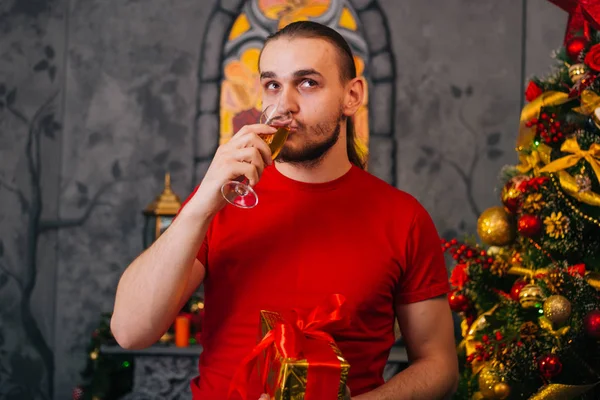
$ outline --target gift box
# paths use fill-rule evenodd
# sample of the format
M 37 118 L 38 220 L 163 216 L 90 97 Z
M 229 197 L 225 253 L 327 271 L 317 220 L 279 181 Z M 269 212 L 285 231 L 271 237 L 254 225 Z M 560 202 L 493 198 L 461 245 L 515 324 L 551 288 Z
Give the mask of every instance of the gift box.
M 344 311 L 345 298 L 338 294 L 331 296 L 322 304 L 309 311 L 296 309 L 284 312 L 276 312 L 265 310 L 260 311 L 259 342 L 250 353 L 242 361 L 232 381 L 229 392 L 229 397 L 236 391 L 243 399 L 247 399 L 248 383 L 253 372 L 258 368 L 258 374 L 263 392 L 269 395 L 275 400 L 345 400 L 346 383 L 351 365 L 344 358 L 331 335 L 348 327 L 349 323 L 348 313 Z
M 308 375 L 311 364 L 306 358 L 299 358 L 287 357 L 278 350 L 276 345 L 265 348 L 259 362 L 258 367 L 265 390 L 274 400 L 304 400 L 307 387 Z M 329 351 L 337 360 L 339 366 L 319 366 L 323 369 L 332 368 L 332 375 L 336 373 L 336 369 L 339 368 L 339 381 L 337 391 L 337 400 L 345 400 L 346 382 L 351 365 L 344 358 L 334 341 L 322 341 L 323 346 L 318 346 L 320 351 Z M 266 311 L 261 311 L 261 340 L 279 323 L 283 322 L 282 314 L 276 312 Z M 315 372 L 316 378 L 322 380 L 327 378 L 323 376 L 318 376 L 319 372 Z M 326 399 L 317 395 L 316 399 Z

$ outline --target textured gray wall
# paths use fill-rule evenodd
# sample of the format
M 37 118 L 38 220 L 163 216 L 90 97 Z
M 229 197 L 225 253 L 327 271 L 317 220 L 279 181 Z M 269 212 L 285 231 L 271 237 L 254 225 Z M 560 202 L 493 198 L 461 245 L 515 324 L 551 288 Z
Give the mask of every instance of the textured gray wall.
M 212 100 L 198 88 L 202 45 L 209 17 L 218 3 L 229 12 L 238 8 L 240 0 L 119 1 L 115 0 L 6 0 L 0 3 L 0 85 L 0 140 L 0 398 L 49 398 L 41 394 L 53 390 L 55 399 L 68 399 L 86 359 L 85 347 L 102 311 L 111 310 L 115 287 L 123 268 L 141 251 L 142 209 L 161 188 L 164 169 L 172 171 L 175 191 L 184 198 L 204 172 L 218 133 L 196 128 L 197 99 Z M 550 51 L 560 45 L 567 15 L 544 0 L 476 1 L 461 0 L 409 1 L 381 0 L 352 0 L 359 11 L 371 3 L 370 11 L 361 14 L 370 48 L 387 45 L 375 38 L 387 20 L 391 53 L 372 65 L 370 79 L 390 76 L 388 57 L 395 62 L 396 80 L 389 87 L 372 85 L 371 127 L 382 134 L 371 139 L 371 171 L 416 196 L 431 213 L 441 233 L 474 233 L 478 212 L 497 203 L 496 178 L 502 165 L 516 162 L 514 148 L 524 76 L 548 71 Z M 393 114 L 394 130 L 386 137 L 384 118 L 386 106 Z M 219 46 L 223 33 L 210 29 L 208 48 Z M 53 379 L 45 365 L 55 365 Z M 389 107 L 387 100 L 395 97 L 395 107 Z

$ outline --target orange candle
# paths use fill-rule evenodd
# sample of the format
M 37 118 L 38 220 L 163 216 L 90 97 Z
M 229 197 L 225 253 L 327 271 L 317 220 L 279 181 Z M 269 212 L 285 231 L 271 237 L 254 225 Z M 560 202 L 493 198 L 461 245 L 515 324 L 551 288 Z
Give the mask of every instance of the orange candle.
M 190 329 L 190 321 L 188 317 L 184 316 L 177 316 L 175 322 L 175 345 L 178 347 L 186 347 L 189 345 Z

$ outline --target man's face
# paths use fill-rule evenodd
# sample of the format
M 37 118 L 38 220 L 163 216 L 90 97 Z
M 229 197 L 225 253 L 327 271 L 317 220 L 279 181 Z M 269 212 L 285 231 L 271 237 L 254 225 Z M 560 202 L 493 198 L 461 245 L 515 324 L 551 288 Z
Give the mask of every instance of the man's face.
M 277 160 L 285 162 L 309 164 L 318 163 L 331 147 L 337 143 L 340 133 L 340 123 L 344 117 L 342 110 L 345 90 L 340 78 L 339 57 L 335 47 L 326 40 L 298 38 L 279 38 L 268 43 L 263 50 L 260 60 L 261 84 L 263 91 L 263 108 L 270 104 L 275 104 L 279 101 L 279 109 L 291 112 L 293 119 L 291 132 L 287 141 Z

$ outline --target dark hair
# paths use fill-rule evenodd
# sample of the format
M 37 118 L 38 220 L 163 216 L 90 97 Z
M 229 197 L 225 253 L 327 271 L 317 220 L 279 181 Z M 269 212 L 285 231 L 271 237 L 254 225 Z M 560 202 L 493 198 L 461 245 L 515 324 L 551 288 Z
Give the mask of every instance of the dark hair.
M 284 37 L 292 39 L 295 38 L 316 38 L 326 40 L 332 44 L 337 50 L 339 57 L 338 65 L 340 70 L 340 78 L 343 84 L 357 76 L 356 68 L 352 51 L 349 45 L 342 35 L 335 30 L 325 25 L 311 21 L 299 21 L 287 25 L 282 29 L 268 36 L 265 42 L 265 46 L 270 41 Z M 366 167 L 364 158 L 359 151 L 355 129 L 352 117 L 348 117 L 346 128 L 347 148 L 348 156 L 351 163 L 363 169 Z

